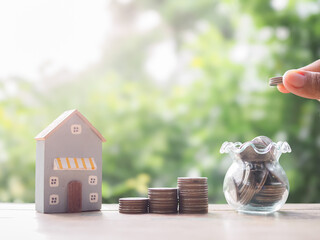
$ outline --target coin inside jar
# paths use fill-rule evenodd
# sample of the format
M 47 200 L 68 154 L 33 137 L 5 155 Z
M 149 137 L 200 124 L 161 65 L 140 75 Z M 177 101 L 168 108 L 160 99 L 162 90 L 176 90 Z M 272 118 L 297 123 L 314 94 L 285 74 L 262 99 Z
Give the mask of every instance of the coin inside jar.
M 272 144 L 272 140 L 268 138 L 263 136 L 260 136 L 255 138 L 251 141 L 245 143 L 241 145 L 241 148 L 245 148 L 241 153 L 240 151 L 239 155 L 242 161 L 255 162 L 261 161 L 264 162 L 269 162 L 274 160 L 274 147 Z
M 249 142 L 242 144 L 240 148 L 245 148 L 239 154 L 241 161 L 238 166 L 243 169 L 243 171 L 239 171 L 227 183 L 229 196 L 235 201 L 236 201 L 243 205 L 251 204 L 269 204 L 280 200 L 286 190 L 286 186 L 283 179 L 277 173 L 274 163 L 275 159 L 274 155 L 275 147 L 272 143 L 271 139 L 262 136 L 256 138 Z

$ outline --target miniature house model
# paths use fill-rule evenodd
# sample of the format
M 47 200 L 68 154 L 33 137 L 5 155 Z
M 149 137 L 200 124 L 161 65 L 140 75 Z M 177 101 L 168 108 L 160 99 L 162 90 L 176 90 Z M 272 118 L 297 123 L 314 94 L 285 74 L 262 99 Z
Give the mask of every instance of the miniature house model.
M 70 110 L 65 112 L 61 115 L 39 134 L 34 138 L 37 140 L 36 151 L 36 192 L 35 196 L 36 210 L 43 213 L 74 212 L 97 210 L 101 208 L 102 199 L 101 194 L 102 168 L 102 143 L 106 140 L 78 110 Z

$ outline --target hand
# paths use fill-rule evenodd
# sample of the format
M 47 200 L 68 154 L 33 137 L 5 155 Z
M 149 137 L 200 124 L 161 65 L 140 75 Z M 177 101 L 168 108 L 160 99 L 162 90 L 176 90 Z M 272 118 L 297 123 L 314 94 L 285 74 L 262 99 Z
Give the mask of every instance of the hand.
M 290 70 L 286 72 L 283 76 L 283 84 L 278 85 L 278 90 L 283 93 L 292 93 L 299 96 L 306 98 L 313 99 L 320 99 L 320 60 L 318 60 L 306 66 L 296 70 Z

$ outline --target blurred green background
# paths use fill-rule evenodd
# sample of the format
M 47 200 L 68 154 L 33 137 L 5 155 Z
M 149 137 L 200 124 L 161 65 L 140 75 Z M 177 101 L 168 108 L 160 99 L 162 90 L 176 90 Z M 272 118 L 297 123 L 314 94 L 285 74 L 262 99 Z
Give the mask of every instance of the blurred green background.
M 114 29 L 107 35 L 103 35 L 103 43 L 99 49 L 99 58 L 70 75 L 67 68 L 39 75 L 38 81 L 26 76 L 22 72 L 0 77 L 0 202 L 34 202 L 35 168 L 35 136 L 65 110 L 76 108 L 85 115 L 107 140 L 103 147 L 103 203 L 113 203 L 123 196 L 145 196 L 149 187 L 176 186 L 177 176 L 207 176 L 209 183 L 209 198 L 211 203 L 226 203 L 222 191 L 223 178 L 231 162 L 227 155 L 221 155 L 218 150 L 224 141 L 247 141 L 259 135 L 265 135 L 276 141 L 288 141 L 293 150 L 291 154 L 283 154 L 280 161 L 288 176 L 291 189 L 288 202 L 320 202 L 320 114 L 319 102 L 300 98 L 291 94 L 283 94 L 268 86 L 268 77 L 282 75 L 286 70 L 302 67 L 320 58 L 320 1 L 272 0 L 221 0 L 176 1 L 162 0 L 121 0 L 115 1 L 102 1 L 102 12 L 107 15 Z M 86 57 L 85 46 L 76 48 L 76 57 Z M 37 5 L 25 5 L 23 11 L 42 11 Z M 88 26 L 102 32 L 105 24 Z M 1 68 L 6 68 L 7 59 L 3 59 Z M 81 1 L 74 1 L 74 12 Z M 84 30 L 82 34 L 90 39 L 91 35 Z M 62 44 L 68 37 L 59 36 Z M 60 12 L 53 12 L 58 21 Z M 49 28 L 55 29 L 55 20 Z

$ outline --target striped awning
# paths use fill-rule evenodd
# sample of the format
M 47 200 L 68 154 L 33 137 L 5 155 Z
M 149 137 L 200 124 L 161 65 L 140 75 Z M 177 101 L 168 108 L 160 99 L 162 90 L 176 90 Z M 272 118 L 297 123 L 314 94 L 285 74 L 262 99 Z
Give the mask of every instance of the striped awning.
M 66 157 L 62 157 L 60 158 L 55 158 L 54 161 L 54 170 L 94 170 L 97 168 L 94 158 L 82 158 Z

